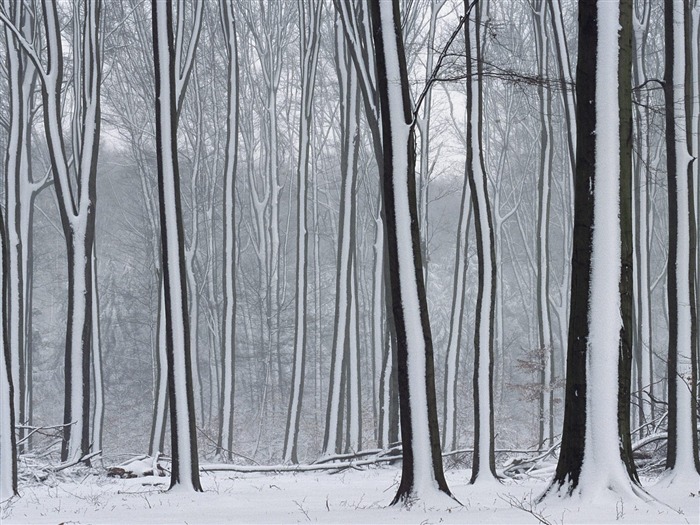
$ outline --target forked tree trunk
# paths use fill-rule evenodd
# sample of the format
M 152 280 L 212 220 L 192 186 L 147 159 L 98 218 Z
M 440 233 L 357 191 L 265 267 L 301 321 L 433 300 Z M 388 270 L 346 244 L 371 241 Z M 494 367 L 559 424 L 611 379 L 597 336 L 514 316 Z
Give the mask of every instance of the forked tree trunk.
M 493 390 L 494 317 L 497 272 L 493 222 L 488 193 L 487 177 L 484 165 L 482 142 L 482 80 L 480 60 L 480 16 L 478 6 L 465 25 L 465 32 L 467 67 L 467 171 L 475 217 L 475 227 L 478 263 L 478 286 L 474 333 L 474 379 L 473 383 L 474 399 L 474 451 L 470 484 L 495 478 Z M 469 3 L 465 1 L 465 14 Z
M 351 335 L 352 285 L 353 273 L 352 262 L 355 249 L 355 216 L 359 138 L 359 96 L 357 74 L 352 66 L 342 31 L 336 27 L 336 67 L 341 93 L 341 191 L 340 220 L 338 238 L 336 296 L 334 335 L 331 357 L 331 373 L 327 406 L 323 450 L 324 455 L 342 452 L 342 427 L 344 382 L 347 378 L 347 369 L 344 365 L 349 359 Z
M 82 10 L 77 0 L 73 4 L 73 46 L 76 51 L 73 66 L 73 84 L 74 111 L 72 117 L 72 152 L 64 144 L 63 123 L 63 70 L 62 39 L 56 3 L 46 1 L 42 3 L 46 47 L 47 67 L 45 71 L 34 47 L 6 17 L 0 16 L 36 69 L 41 81 L 45 130 L 58 206 L 67 247 L 68 277 L 68 301 L 66 334 L 64 428 L 61 459 L 76 461 L 89 452 L 89 441 L 91 312 L 91 262 L 94 238 L 96 191 L 96 169 L 99 145 L 100 121 L 101 47 L 99 36 L 100 2 L 86 2 Z
M 187 316 L 187 286 L 185 270 L 185 252 L 177 152 L 177 116 L 173 37 L 173 16 L 171 3 L 152 0 L 153 41 L 156 99 L 156 134 L 162 259 L 165 299 L 166 349 L 168 369 L 168 389 L 170 405 L 172 467 L 170 488 L 181 486 L 194 491 L 201 491 L 198 463 L 189 330 L 189 320 Z
M 149 443 L 149 455 L 153 456 L 164 450 L 168 405 L 167 381 L 168 373 L 168 365 L 166 345 L 165 294 L 162 270 L 157 273 L 159 295 L 156 326 L 156 343 L 153 350 L 154 375 L 153 394 L 154 402 Z

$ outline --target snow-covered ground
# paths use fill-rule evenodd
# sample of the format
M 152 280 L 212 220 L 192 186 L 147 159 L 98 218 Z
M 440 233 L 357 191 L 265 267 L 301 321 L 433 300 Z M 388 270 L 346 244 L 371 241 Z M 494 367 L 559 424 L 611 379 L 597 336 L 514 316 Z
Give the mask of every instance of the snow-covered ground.
M 546 486 L 546 481 L 533 479 L 525 482 L 509 482 L 501 486 L 474 487 L 468 485 L 469 470 L 451 470 L 446 473 L 448 484 L 462 505 L 455 504 L 452 508 L 432 509 L 419 504 L 408 510 L 388 506 L 395 492 L 401 472 L 397 467 L 383 467 L 366 470 L 349 470 L 334 474 L 323 472 L 261 474 L 206 473 L 201 476 L 204 493 L 164 492 L 168 478 L 141 478 L 124 480 L 91 474 L 72 482 L 51 483 L 21 488 L 21 496 L 3 504 L 0 510 L 0 522 L 4 525 L 16 524 L 69 523 L 73 524 L 256 523 L 502 523 L 509 524 L 532 523 L 621 523 L 636 524 L 659 523 L 700 523 L 700 487 L 687 484 L 667 489 L 653 486 L 653 480 L 646 480 L 647 489 L 660 502 L 622 501 L 612 496 L 601 502 L 559 501 L 538 505 L 533 502 Z

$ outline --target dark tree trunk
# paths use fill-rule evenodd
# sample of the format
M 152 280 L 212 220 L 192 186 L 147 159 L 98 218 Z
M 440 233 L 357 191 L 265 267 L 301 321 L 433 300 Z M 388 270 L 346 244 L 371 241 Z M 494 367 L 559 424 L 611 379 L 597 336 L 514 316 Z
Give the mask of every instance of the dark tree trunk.
M 618 428 L 620 439 L 621 456 L 631 479 L 639 483 L 632 452 L 630 421 L 633 349 L 633 343 L 635 327 L 633 315 L 634 309 L 634 261 L 632 186 L 633 175 L 632 162 L 633 135 L 632 108 L 632 72 L 631 67 L 619 67 L 619 85 L 618 96 L 620 111 L 620 142 L 621 148 L 620 163 L 620 214 L 621 236 L 621 278 L 620 282 L 621 300 L 622 329 L 620 334 L 618 392 Z M 621 0 L 630 7 L 621 10 L 620 51 L 620 64 L 632 64 L 632 0 Z
M 580 0 L 579 5 L 579 34 L 586 37 L 579 38 L 576 77 L 577 120 L 576 169 L 574 188 L 574 229 L 571 277 L 571 301 L 567 353 L 565 403 L 561 450 L 553 483 L 557 488 L 569 483 L 571 490 L 578 485 L 583 460 L 586 417 L 586 354 L 589 331 L 588 324 L 588 304 L 590 288 L 593 214 L 593 194 L 590 190 L 595 169 L 595 134 L 596 120 L 595 105 L 597 29 L 596 0 Z

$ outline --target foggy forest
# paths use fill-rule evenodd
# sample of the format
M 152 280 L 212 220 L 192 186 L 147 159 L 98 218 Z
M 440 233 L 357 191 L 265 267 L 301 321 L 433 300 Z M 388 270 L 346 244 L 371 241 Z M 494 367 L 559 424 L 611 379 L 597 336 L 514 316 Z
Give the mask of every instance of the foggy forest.
M 700 226 L 700 0 L 0 0 L 0 221 L 2 298 L 0 302 L 0 520 L 4 523 L 696 523 L 700 522 L 699 393 Z

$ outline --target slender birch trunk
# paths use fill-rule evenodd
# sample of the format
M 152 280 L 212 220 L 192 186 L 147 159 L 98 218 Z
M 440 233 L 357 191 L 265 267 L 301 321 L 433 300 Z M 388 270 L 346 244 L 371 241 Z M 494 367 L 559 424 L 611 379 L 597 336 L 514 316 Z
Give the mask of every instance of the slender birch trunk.
M 576 170 L 577 117 L 576 94 L 572 72 L 571 60 L 566 37 L 561 0 L 546 0 L 550 15 L 553 32 L 554 48 L 558 66 L 561 90 L 565 113 L 564 113 L 567 132 L 567 148 L 571 169 L 571 181 Z
M 7 301 L 6 313 L 7 317 L 6 335 L 10 351 L 9 363 L 14 388 L 13 409 L 15 415 L 20 423 L 24 422 L 24 370 L 25 365 L 23 324 L 25 319 L 23 304 L 25 288 L 23 282 L 23 245 L 21 241 L 20 223 L 24 201 L 21 194 L 22 186 L 21 182 L 26 175 L 22 168 L 25 161 L 23 157 L 24 145 L 27 135 L 24 128 L 30 124 L 25 119 L 24 105 L 29 104 L 29 96 L 24 96 L 23 83 L 22 48 L 15 41 L 10 30 L 5 28 L 5 48 L 7 53 L 6 62 L 9 93 L 9 105 L 10 123 L 7 136 L 7 148 L 5 154 L 5 201 L 7 236 L 6 244 L 7 256 L 7 274 L 5 278 Z M 22 28 L 23 7 L 9 0 L 5 0 L 3 7 L 17 28 Z
M 165 304 L 165 291 L 164 276 L 161 270 L 157 275 L 159 292 L 156 331 L 156 343 L 154 347 L 154 370 L 155 378 L 153 386 L 154 405 L 153 410 L 149 443 L 149 455 L 154 456 L 164 450 L 168 407 L 168 362 L 166 346 L 167 342 L 166 331 Z
M 416 120 L 420 135 L 420 164 L 418 186 L 418 202 L 420 229 L 422 236 L 422 254 L 424 278 L 426 285 L 426 292 L 428 287 L 428 266 L 430 257 L 429 252 L 429 201 L 430 177 L 432 170 L 430 164 L 430 129 L 432 97 L 432 91 L 428 90 L 424 100 L 422 116 Z M 426 45 L 426 82 L 428 82 L 433 71 L 434 65 L 434 50 L 437 19 L 441 8 L 445 5 L 445 0 L 430 0 L 430 15 Z

